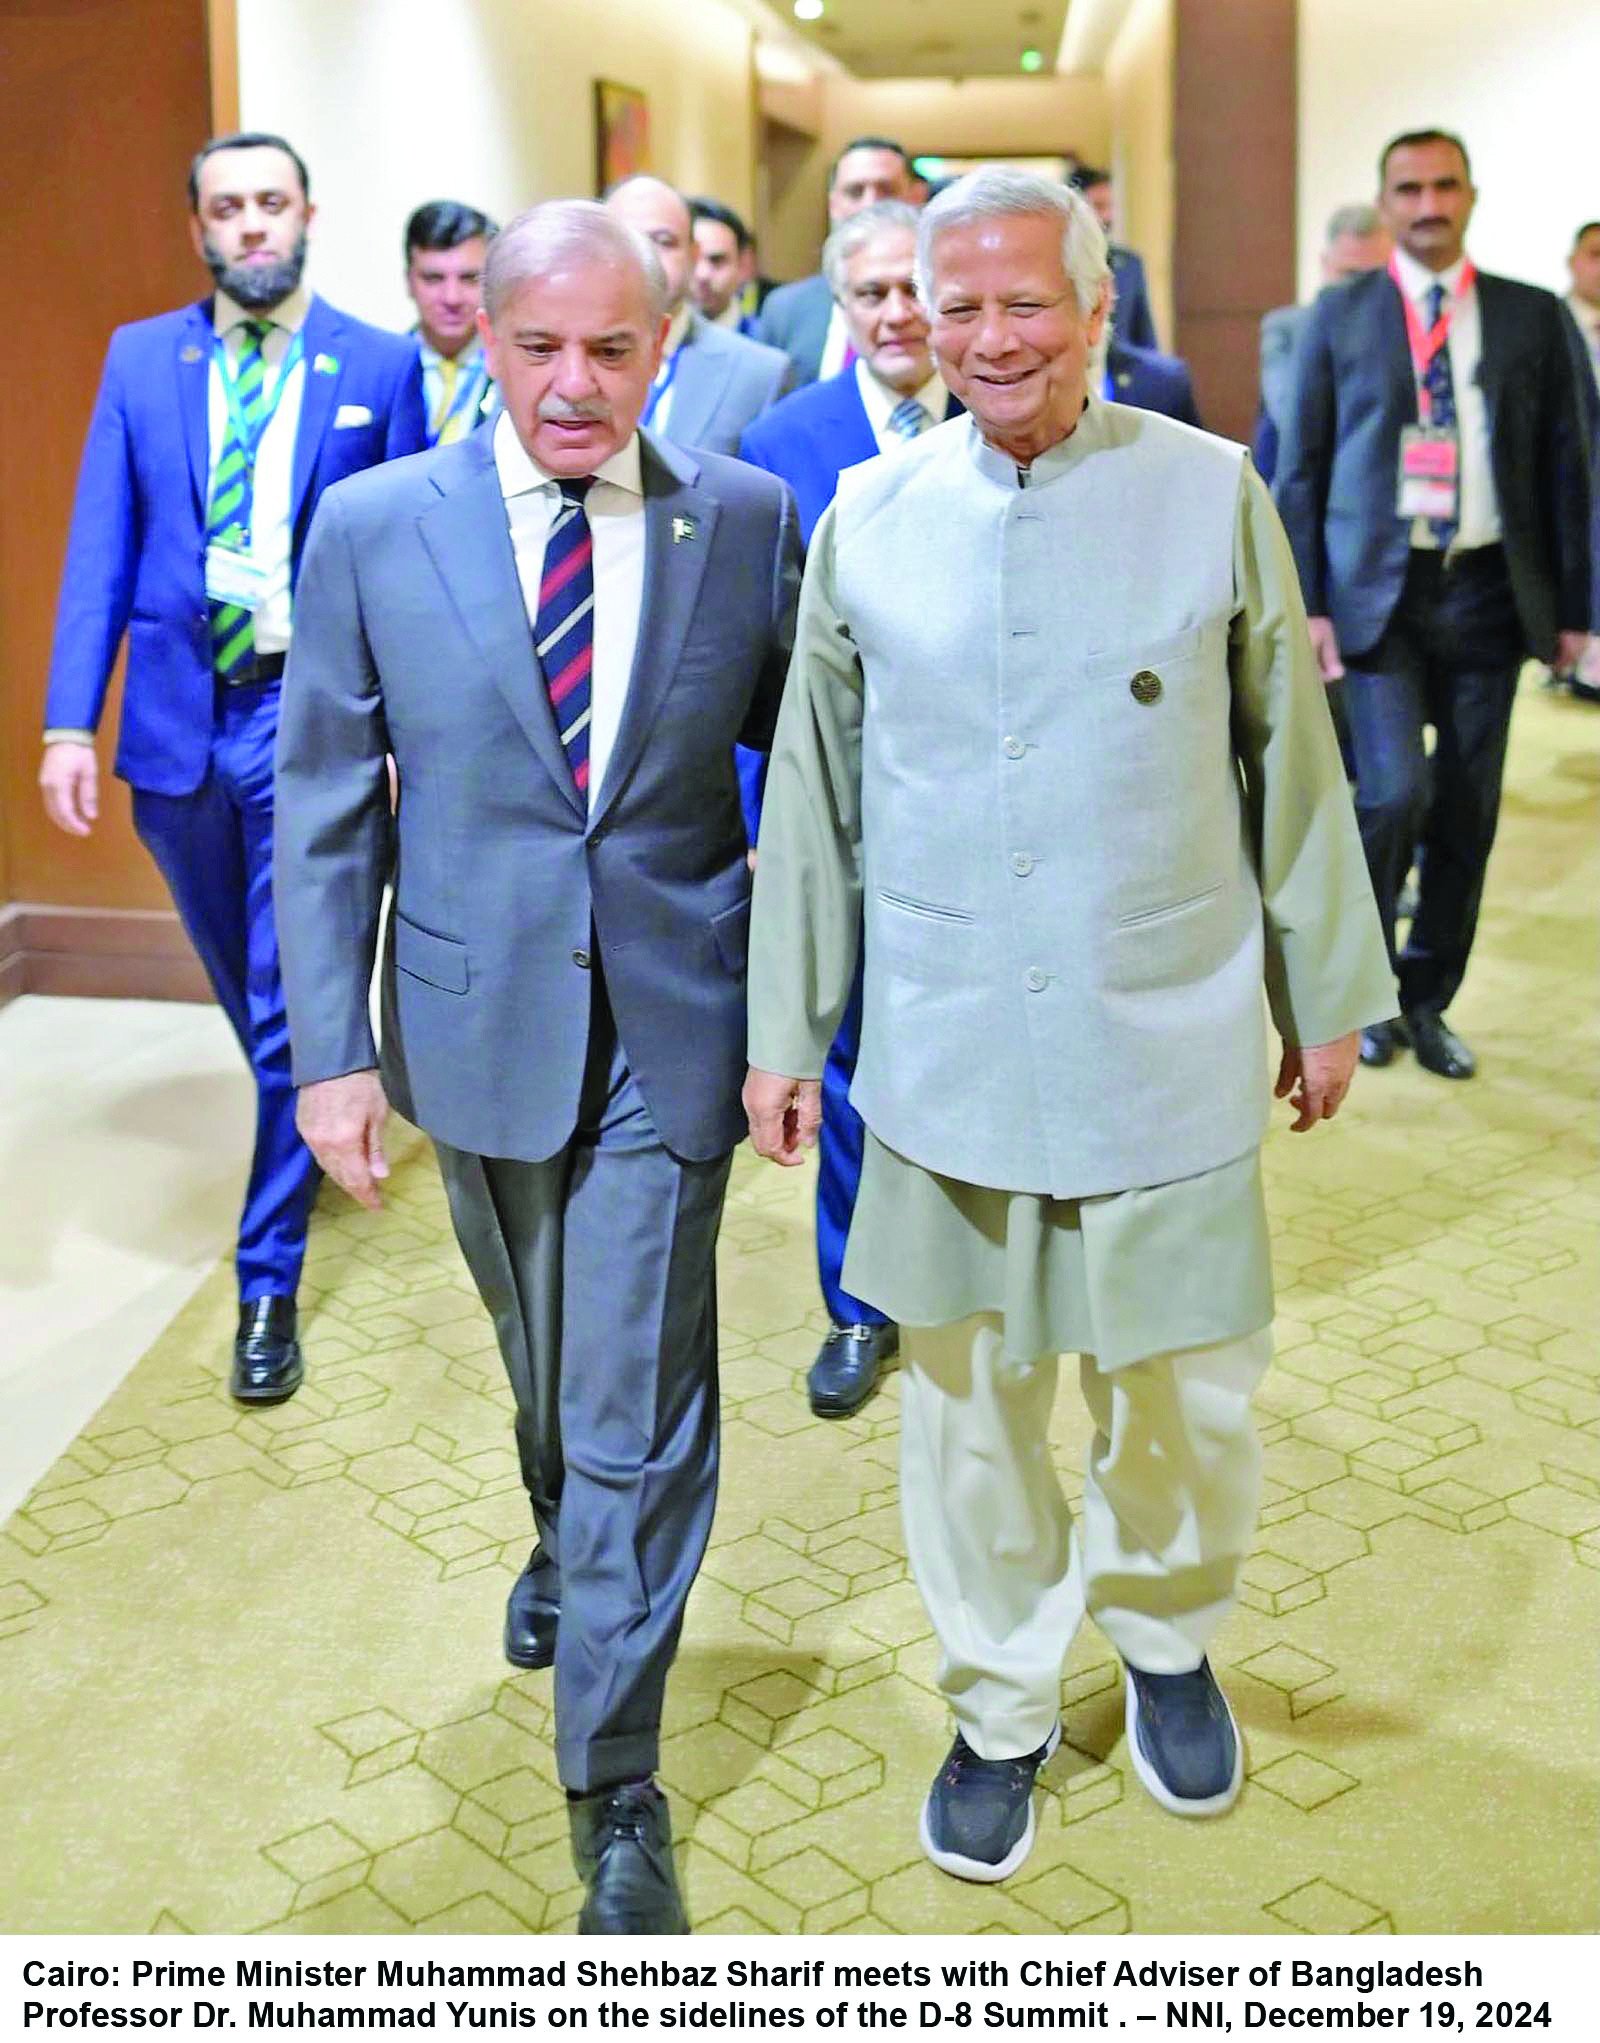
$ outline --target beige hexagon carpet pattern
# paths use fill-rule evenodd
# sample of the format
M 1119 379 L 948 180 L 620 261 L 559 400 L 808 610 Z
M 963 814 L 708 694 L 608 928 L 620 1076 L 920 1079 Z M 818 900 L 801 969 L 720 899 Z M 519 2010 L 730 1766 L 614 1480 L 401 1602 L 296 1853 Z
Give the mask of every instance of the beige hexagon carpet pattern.
M 1600 715 L 1525 688 L 1480 952 L 1455 1018 L 1482 1053 L 1479 1081 L 1453 1086 L 1402 1064 L 1362 1078 L 1339 1126 L 1267 1148 L 1281 1297 L 1277 1362 L 1261 1397 L 1268 1499 L 1242 1597 L 1213 1654 L 1247 1733 L 1249 1784 L 1228 1819 L 1189 1826 L 1158 1811 L 1129 1775 L 1117 1664 L 1094 1632 L 1081 1635 L 1064 1674 L 1065 1743 L 1042 1777 L 1039 1846 L 1003 1888 L 961 1886 L 922 1861 L 915 1815 L 948 1738 L 927 1623 L 907 1575 L 896 1503 L 897 1378 L 854 1420 L 814 1421 L 802 1389 L 821 1323 L 810 1260 L 809 1180 L 739 1158 L 722 1243 L 724 1470 L 718 1518 L 672 1683 L 663 1757 L 696 1925 L 730 1932 L 1521 1932 L 1595 1929 L 1600 1738 L 1593 1659 L 1600 1602 L 1600 1372 L 1596 1372 L 1595 931 Z M 454 1248 L 429 1147 L 406 1135 L 382 1216 L 323 1199 L 304 1296 L 310 1381 L 290 1405 L 249 1415 L 230 1406 L 221 1375 L 233 1304 L 226 1270 L 211 1278 L 0 1534 L 0 1890 L 10 1931 L 544 1932 L 571 1928 L 578 1903 L 550 1752 L 548 1674 L 512 1674 L 498 1658 L 502 1599 L 530 1541 L 492 1336 Z M 1086 1426 L 1066 1387 L 1056 1419 L 1061 1465 L 1080 1466 Z

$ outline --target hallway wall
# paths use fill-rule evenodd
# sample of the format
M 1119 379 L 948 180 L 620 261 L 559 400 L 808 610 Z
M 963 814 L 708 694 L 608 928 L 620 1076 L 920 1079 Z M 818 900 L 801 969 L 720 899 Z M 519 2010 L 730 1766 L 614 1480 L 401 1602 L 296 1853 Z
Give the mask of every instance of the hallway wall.
M 593 80 L 601 77 L 648 94 L 654 169 L 688 191 L 709 191 L 748 211 L 754 199 L 756 142 L 751 29 L 725 0 L 619 0 L 576 8 L 557 0 L 305 0 L 237 0 L 241 119 L 248 125 L 284 131 L 307 158 L 319 207 L 313 275 L 320 290 L 358 315 L 395 327 L 410 323 L 399 249 L 405 217 L 419 202 L 436 197 L 459 197 L 505 219 L 544 197 L 594 194 Z

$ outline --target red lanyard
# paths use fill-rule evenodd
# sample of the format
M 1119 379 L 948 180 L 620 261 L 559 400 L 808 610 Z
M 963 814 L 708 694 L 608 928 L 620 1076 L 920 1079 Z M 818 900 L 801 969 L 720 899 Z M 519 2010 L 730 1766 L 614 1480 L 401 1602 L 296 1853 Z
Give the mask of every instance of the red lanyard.
M 1464 263 L 1455 290 L 1451 293 L 1431 329 L 1424 330 L 1421 315 L 1403 282 L 1397 258 L 1392 254 L 1387 269 L 1400 294 L 1418 393 L 1419 414 L 1424 425 L 1431 420 L 1432 400 L 1425 379 L 1434 357 L 1447 343 L 1454 310 L 1475 284 L 1476 270 L 1469 257 Z

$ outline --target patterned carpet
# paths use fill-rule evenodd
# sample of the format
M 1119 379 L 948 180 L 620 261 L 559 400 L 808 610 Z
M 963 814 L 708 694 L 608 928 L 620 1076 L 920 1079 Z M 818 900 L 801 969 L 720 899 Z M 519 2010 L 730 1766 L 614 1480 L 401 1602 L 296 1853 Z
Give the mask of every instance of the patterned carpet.
M 719 1519 L 671 1689 L 665 1757 L 696 1925 L 715 1931 L 1590 1931 L 1598 1924 L 1596 1623 L 1600 1608 L 1600 1394 L 1595 1353 L 1594 971 L 1600 716 L 1525 688 L 1480 955 L 1454 1017 L 1483 1057 L 1479 1082 L 1455 1087 L 1402 1065 L 1364 1078 L 1337 1129 L 1268 1145 L 1281 1297 L 1278 1362 L 1260 1402 L 1270 1484 L 1259 1546 L 1215 1656 L 1247 1733 L 1250 1784 L 1226 1822 L 1187 1826 L 1159 1812 L 1128 1775 L 1117 1670 L 1095 1633 L 1081 1636 L 1065 1677 L 1066 1744 L 1044 1774 L 1039 1848 L 1003 1890 L 960 1886 L 921 1860 L 914 1816 L 948 1738 L 926 1622 L 905 1571 L 895 1500 L 897 1380 L 853 1421 L 812 1420 L 801 1387 L 820 1327 L 809 1253 L 808 1182 L 740 1158 L 723 1239 L 725 1465 Z M 381 1218 L 325 1201 L 307 1279 L 309 1387 L 286 1408 L 244 1416 L 223 1395 L 220 1366 L 233 1310 L 227 1272 L 210 1280 L 0 1535 L 0 1897 L 12 1932 L 565 1930 L 578 1905 L 548 1741 L 549 1675 L 510 1676 L 497 1655 L 502 1597 L 529 1541 L 498 1360 L 451 1240 L 428 1146 L 407 1137 Z M 1064 1392 L 1057 1435 L 1065 1467 L 1082 1461 L 1082 1414 Z

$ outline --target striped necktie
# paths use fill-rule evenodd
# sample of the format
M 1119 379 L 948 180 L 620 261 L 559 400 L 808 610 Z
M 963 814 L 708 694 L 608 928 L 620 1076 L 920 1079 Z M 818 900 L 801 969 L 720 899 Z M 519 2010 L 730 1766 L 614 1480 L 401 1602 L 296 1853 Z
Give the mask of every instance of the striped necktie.
M 584 501 L 594 480 L 592 476 L 561 480 L 561 504 L 546 541 L 534 635 L 535 649 L 576 788 L 587 799 L 589 788 L 589 750 L 593 648 L 593 541 Z
M 906 397 L 896 404 L 890 415 L 888 422 L 890 430 L 905 440 L 913 440 L 932 424 L 931 412 L 915 397 Z
M 1453 429 L 1457 424 L 1457 411 L 1448 343 L 1436 348 L 1422 379 L 1431 403 L 1430 423 L 1436 428 Z M 1456 520 L 1432 517 L 1427 523 L 1440 549 L 1447 549 L 1456 536 L 1458 528 Z M 1430 329 L 1437 325 L 1443 315 L 1447 293 L 1444 285 L 1437 281 L 1429 289 L 1427 318 Z
M 206 526 L 207 544 L 249 551 L 253 508 L 253 468 L 265 405 L 265 365 L 262 348 L 271 323 L 252 319 L 240 325 L 242 340 L 233 382 L 238 407 L 228 406 L 225 436 L 212 483 Z M 208 604 L 214 672 L 225 681 L 253 658 L 255 649 L 255 619 L 252 610 L 214 600 Z M 249 439 L 240 439 L 240 421 Z

